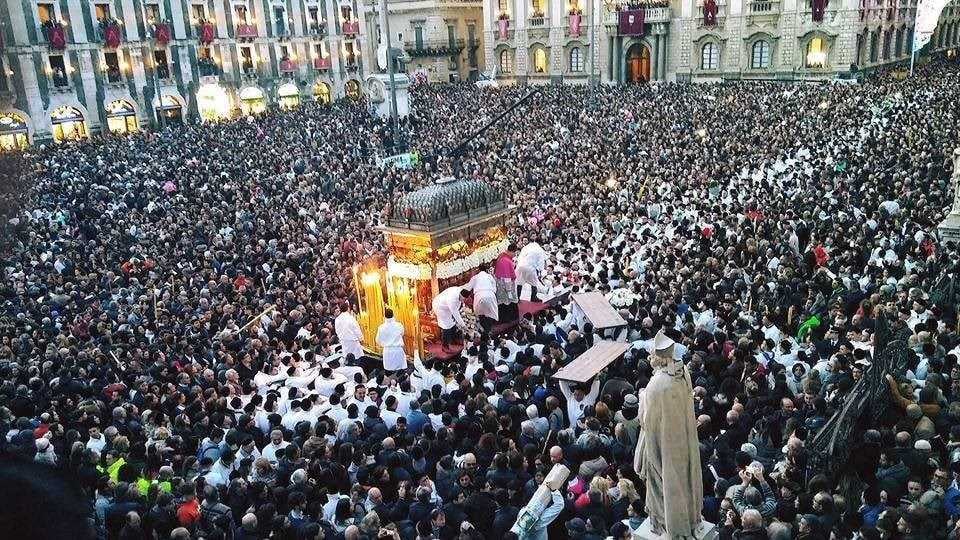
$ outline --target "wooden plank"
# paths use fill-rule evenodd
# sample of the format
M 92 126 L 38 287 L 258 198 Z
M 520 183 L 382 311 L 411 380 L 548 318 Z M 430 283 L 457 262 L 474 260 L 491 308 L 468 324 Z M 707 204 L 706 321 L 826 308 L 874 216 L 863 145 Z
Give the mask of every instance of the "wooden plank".
M 598 330 L 625 326 L 628 324 L 604 297 L 602 293 L 598 292 L 590 292 L 572 295 L 573 302 L 582 310 L 588 320 L 593 324 L 594 328 Z
M 564 380 L 582 383 L 589 380 L 620 357 L 631 348 L 631 344 L 609 341 L 599 341 L 592 347 L 554 374 L 554 378 Z

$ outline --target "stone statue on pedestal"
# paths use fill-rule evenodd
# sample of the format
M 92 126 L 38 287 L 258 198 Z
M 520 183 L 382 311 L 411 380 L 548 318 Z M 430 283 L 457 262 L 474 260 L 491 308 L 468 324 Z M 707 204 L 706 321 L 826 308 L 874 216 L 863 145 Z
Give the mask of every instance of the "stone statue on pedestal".
M 960 147 L 954 150 L 952 157 L 953 161 L 953 170 L 950 183 L 953 190 L 953 201 L 949 213 L 943 221 L 938 225 L 937 230 L 941 243 L 953 242 L 960 243 Z
M 661 331 L 654 340 L 654 351 L 650 358 L 654 373 L 640 400 L 641 436 L 635 452 L 635 468 L 646 484 L 646 508 L 649 518 L 637 532 L 641 539 L 700 539 L 715 535 L 715 528 L 702 520 L 703 495 L 702 474 L 690 376 L 683 363 L 674 358 L 674 342 Z

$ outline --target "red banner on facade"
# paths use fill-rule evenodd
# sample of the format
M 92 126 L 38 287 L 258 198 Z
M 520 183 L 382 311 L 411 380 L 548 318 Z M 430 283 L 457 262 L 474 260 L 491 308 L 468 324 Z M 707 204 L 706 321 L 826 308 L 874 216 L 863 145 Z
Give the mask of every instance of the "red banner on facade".
M 63 27 L 58 24 L 49 29 L 49 41 L 52 48 L 59 50 L 65 49 L 66 42 L 65 39 L 65 33 Z
M 573 13 L 569 15 L 569 25 L 570 35 L 573 37 L 579 37 L 581 33 L 581 14 L 577 13 Z
M 104 40 L 106 45 L 111 48 L 117 48 L 121 42 L 121 33 L 119 25 L 114 22 L 110 22 L 106 27 L 104 31 Z
M 201 28 L 200 42 L 204 44 L 208 44 L 212 43 L 215 37 L 215 30 L 213 25 L 209 23 L 204 23 Z
M 718 6 L 715 0 L 705 0 L 703 7 L 704 22 L 704 26 L 709 27 L 716 26 L 717 22 Z
M 171 35 L 170 26 L 165 23 L 159 23 L 155 25 L 155 40 L 157 44 L 162 46 L 167 44 L 171 40 Z
M 620 35 L 635 36 L 642 36 L 645 32 L 645 9 L 634 9 L 632 10 L 623 10 L 619 12 L 618 27 Z

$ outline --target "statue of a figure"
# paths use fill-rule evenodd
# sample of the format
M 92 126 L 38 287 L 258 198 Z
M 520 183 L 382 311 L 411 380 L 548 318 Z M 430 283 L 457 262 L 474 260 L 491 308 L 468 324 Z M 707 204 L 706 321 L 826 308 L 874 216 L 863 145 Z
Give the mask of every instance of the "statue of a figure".
M 674 341 L 665 335 L 661 329 L 654 341 L 654 351 L 650 358 L 654 373 L 640 400 L 641 436 L 636 449 L 634 467 L 646 483 L 646 507 L 653 533 L 671 539 L 696 538 L 702 519 L 703 494 L 701 465 L 690 376 L 684 365 L 674 358 Z
M 960 214 L 960 148 L 956 148 L 953 153 L 953 170 L 951 176 L 951 187 L 953 188 L 954 196 L 950 214 L 956 215 Z

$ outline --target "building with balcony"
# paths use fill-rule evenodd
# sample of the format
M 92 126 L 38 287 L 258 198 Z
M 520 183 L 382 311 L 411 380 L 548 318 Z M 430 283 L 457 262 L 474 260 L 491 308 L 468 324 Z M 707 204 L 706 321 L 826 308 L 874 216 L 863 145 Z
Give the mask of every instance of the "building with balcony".
M 0 0 L 0 149 L 22 147 L 41 139 L 68 140 L 107 130 L 127 132 L 161 124 L 220 119 L 242 114 L 254 114 L 270 107 L 289 107 L 308 99 L 324 101 L 362 95 L 364 74 L 368 72 L 367 38 L 357 0 L 227 0 L 223 2 L 138 0 Z
M 423 1 L 401 0 L 387 0 L 392 47 L 403 50 L 409 58 L 405 69 L 411 77 L 425 79 L 431 82 L 447 82 L 476 79 L 483 70 L 484 62 L 482 51 L 483 25 L 483 9 L 482 0 L 431 0 Z M 378 2 L 374 0 L 365 5 L 367 29 L 367 35 L 380 37 Z M 368 61 L 376 65 L 376 50 L 372 46 L 369 51 Z
M 913 22 L 917 1 L 886 2 L 879 0 L 531 0 L 484 0 L 484 58 L 498 80 L 509 83 L 588 82 L 591 76 L 608 84 L 660 80 L 778 79 L 783 80 L 827 79 L 870 70 L 883 65 L 909 62 Z M 955 0 L 943 11 L 929 50 L 946 51 L 960 45 L 960 10 Z

